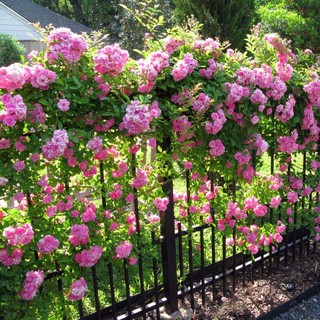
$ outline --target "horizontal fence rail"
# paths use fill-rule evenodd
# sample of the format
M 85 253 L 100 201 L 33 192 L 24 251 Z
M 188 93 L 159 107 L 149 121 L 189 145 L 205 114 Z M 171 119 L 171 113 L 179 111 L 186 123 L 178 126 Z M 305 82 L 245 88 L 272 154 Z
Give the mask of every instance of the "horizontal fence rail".
M 247 281 L 253 281 L 254 277 L 258 278 L 261 273 L 267 272 L 272 276 L 271 272 L 278 268 L 280 263 L 288 264 L 288 255 L 295 256 L 294 252 L 297 246 L 303 247 L 303 254 L 308 254 L 310 243 L 309 233 L 304 229 L 299 229 L 285 234 L 283 244 L 279 246 L 277 250 L 272 252 L 263 251 L 254 256 L 239 253 L 233 254 L 224 259 L 208 265 L 201 264 L 201 266 L 184 275 L 176 294 L 175 299 L 181 299 L 188 295 L 200 292 L 204 305 L 206 298 L 206 290 L 210 288 L 221 296 L 226 294 L 227 282 L 227 278 L 231 280 L 232 284 L 230 289 L 235 290 L 237 278 L 241 276 L 243 281 L 243 286 L 245 286 Z M 130 296 L 130 313 L 128 310 L 128 303 L 127 299 L 118 302 L 111 306 L 104 308 L 97 312 L 78 318 L 85 320 L 90 320 L 97 319 L 98 314 L 104 319 L 116 319 L 121 320 L 138 318 L 148 313 L 152 313 L 156 319 L 160 319 L 160 307 L 164 306 L 169 303 L 170 297 L 166 297 L 164 293 L 164 285 L 157 283 L 155 278 L 154 288 L 148 290 L 142 293 Z M 193 231 L 195 233 L 208 228 L 208 226 L 202 227 L 196 226 Z M 305 233 L 302 238 L 297 238 L 295 233 Z M 177 231 L 174 238 L 178 239 L 182 236 Z M 317 249 L 314 245 L 313 252 Z M 160 241 L 156 241 L 156 245 Z M 185 232 L 184 236 L 188 235 Z M 154 272 L 157 273 L 155 268 Z

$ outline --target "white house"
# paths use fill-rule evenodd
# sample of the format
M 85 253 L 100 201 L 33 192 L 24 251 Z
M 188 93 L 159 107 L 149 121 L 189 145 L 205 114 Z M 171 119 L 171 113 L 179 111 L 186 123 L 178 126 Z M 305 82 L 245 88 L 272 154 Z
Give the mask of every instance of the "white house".
M 65 27 L 70 29 L 76 33 L 80 33 L 84 32 L 91 33 L 92 29 L 54 12 L 29 0 L 0 0 L 0 33 L 8 34 L 14 37 L 26 46 L 26 51 L 27 53 L 33 50 L 37 50 L 41 49 L 41 42 L 38 41 L 42 37 L 37 31 L 33 24 L 40 23 L 41 28 L 51 24 L 56 27 Z
M 30 22 L 23 17 L 18 14 L 0 1 L 0 33 L 8 34 L 14 37 L 20 41 L 33 41 L 41 38 L 40 34 L 39 34 Z

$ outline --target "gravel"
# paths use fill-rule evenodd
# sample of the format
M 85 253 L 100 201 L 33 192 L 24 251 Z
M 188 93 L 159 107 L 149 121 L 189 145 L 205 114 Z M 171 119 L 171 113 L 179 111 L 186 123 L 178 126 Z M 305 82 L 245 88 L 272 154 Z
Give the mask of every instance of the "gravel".
M 275 320 L 319 320 L 320 318 L 320 292 L 318 295 L 314 296 L 303 302 L 291 309 L 287 312 L 280 315 L 272 319 Z

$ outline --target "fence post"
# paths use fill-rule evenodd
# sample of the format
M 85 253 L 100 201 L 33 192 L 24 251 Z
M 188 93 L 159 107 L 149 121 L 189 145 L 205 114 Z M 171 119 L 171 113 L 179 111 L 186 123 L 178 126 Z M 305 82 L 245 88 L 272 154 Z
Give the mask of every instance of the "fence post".
M 162 188 L 165 194 L 169 198 L 169 203 L 165 211 L 160 212 L 161 224 L 161 233 L 163 237 L 163 241 L 161 245 L 162 257 L 162 261 L 164 284 L 164 293 L 167 300 L 165 307 L 167 313 L 171 314 L 178 309 L 178 297 L 177 274 L 176 251 L 174 217 L 173 185 L 173 182 L 170 177 L 161 177 L 160 180 L 164 182 Z M 171 143 L 170 139 L 165 139 L 160 145 L 163 151 L 169 149 Z

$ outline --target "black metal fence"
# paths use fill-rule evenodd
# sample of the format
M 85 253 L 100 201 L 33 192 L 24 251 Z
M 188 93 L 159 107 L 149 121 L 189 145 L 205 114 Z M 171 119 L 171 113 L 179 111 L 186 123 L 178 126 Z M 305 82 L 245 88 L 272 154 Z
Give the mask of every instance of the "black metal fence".
M 140 254 L 136 265 L 131 267 L 126 259 L 121 260 L 122 265 L 106 264 L 101 274 L 101 268 L 93 267 L 91 271 L 93 293 L 92 297 L 95 310 L 86 307 L 82 301 L 79 302 L 79 319 L 147 319 L 149 313 L 155 319 L 160 319 L 160 307 L 164 306 L 168 314 L 178 309 L 178 300 L 190 294 L 191 309 L 195 307 L 195 293 L 200 294 L 203 305 L 208 298 L 207 292 L 210 291 L 213 299 L 236 290 L 236 286 L 241 282 L 244 287 L 248 281 L 252 281 L 261 274 L 266 273 L 271 276 L 274 270 L 282 263 L 286 265 L 295 262 L 298 256 L 309 255 L 311 251 L 317 251 L 316 241 L 311 240 L 307 221 L 301 213 L 310 210 L 318 199 L 319 195 L 314 192 L 301 198 L 294 206 L 293 219 L 293 227 L 286 229 L 282 243 L 275 248 L 270 245 L 268 250 L 259 251 L 256 255 L 242 254 L 236 245 L 228 246 L 226 236 L 218 232 L 214 224 L 201 223 L 185 227 L 181 222 L 175 223 L 174 202 L 173 198 L 174 190 L 174 182 L 171 178 L 163 182 L 163 189 L 169 198 L 169 204 L 166 212 L 160 212 L 161 222 L 161 237 L 156 238 L 154 231 L 149 237 L 154 251 L 151 255 Z M 279 220 L 287 220 L 289 226 L 289 216 L 285 215 L 280 208 L 273 209 L 269 208 L 267 215 L 261 218 L 256 218 L 254 223 L 262 225 L 266 222 L 274 223 Z M 187 198 L 187 202 L 190 197 L 190 178 L 188 170 L 184 175 Z M 139 200 L 136 196 L 134 204 L 134 212 L 138 222 L 140 218 Z M 306 176 L 306 154 L 303 153 L 302 169 L 304 180 Z M 234 196 L 237 188 L 235 183 L 231 181 L 230 196 Z M 211 190 L 215 184 L 213 173 L 210 177 Z M 100 170 L 101 182 L 104 181 L 102 164 Z M 271 155 L 271 172 L 273 172 L 274 160 Z M 139 222 L 136 235 L 140 238 Z M 107 292 L 107 296 L 100 296 L 101 291 Z M 214 221 L 215 212 L 212 208 L 211 214 Z M 102 205 L 105 206 L 105 201 L 102 196 Z M 233 234 L 234 239 L 236 227 L 234 225 Z
M 218 296 L 225 296 L 230 290 L 235 291 L 237 283 L 241 280 L 244 287 L 247 281 L 253 281 L 265 272 L 272 276 L 273 270 L 280 267 L 280 262 L 286 265 L 296 260 L 298 247 L 298 256 L 309 255 L 311 250 L 316 251 L 316 242 L 310 247 L 309 231 L 305 228 L 296 229 L 286 233 L 282 244 L 274 251 L 263 251 L 254 256 L 237 253 L 233 246 L 231 255 L 227 253 L 226 238 L 222 238 L 222 246 L 217 248 L 215 240 L 215 231 L 213 226 L 197 226 L 193 228 L 192 234 L 181 230 L 181 224 L 178 224 L 178 231 L 174 232 L 174 242 L 169 242 L 165 237 L 160 241 L 153 239 L 155 246 L 161 247 L 163 259 L 174 254 L 173 260 L 163 260 L 162 264 L 158 263 L 157 259 L 153 259 L 152 268 L 154 284 L 152 289 L 145 290 L 143 284 L 143 265 L 144 257 L 140 257 L 139 270 L 139 276 L 141 284 L 141 293 L 130 295 L 130 279 L 128 273 L 126 260 L 123 261 L 124 284 L 126 291 L 126 298 L 121 301 L 116 301 L 113 291 L 114 281 L 113 267 L 109 263 L 108 268 L 112 305 L 102 308 L 98 295 L 97 275 L 93 266 L 92 275 L 94 286 L 96 312 L 85 316 L 83 310 L 81 301 L 79 305 L 79 311 L 80 319 L 132 319 L 140 317 L 146 319 L 148 313 L 152 312 L 155 319 L 160 319 L 160 307 L 165 305 L 167 313 L 174 312 L 178 307 L 178 300 L 189 294 L 191 303 L 191 309 L 195 307 L 194 295 L 198 291 L 201 295 L 202 303 L 206 304 L 207 290 L 211 291 L 214 299 Z M 200 265 L 194 266 L 194 259 L 192 242 L 194 234 L 200 234 Z M 212 261 L 205 261 L 204 236 L 205 231 L 211 233 Z M 185 237 L 190 245 L 186 248 L 188 252 L 186 259 L 183 254 L 183 241 Z M 222 259 L 215 262 L 216 251 L 221 249 Z M 159 273 L 162 273 L 163 281 L 159 283 Z M 183 265 L 187 258 L 188 266 Z M 229 288 L 230 280 L 232 284 Z
M 254 217 L 252 223 L 262 225 L 268 222 L 274 224 L 279 220 L 286 221 L 288 226 L 280 244 L 276 247 L 270 246 L 254 255 L 242 253 L 236 244 L 228 245 L 226 235 L 218 231 L 215 223 L 211 224 L 206 223 L 200 218 L 196 226 L 191 218 L 192 214 L 187 208 L 185 223 L 177 222 L 174 201 L 175 180 L 170 178 L 162 178 L 162 189 L 169 199 L 169 204 L 166 211 L 160 212 L 161 236 L 156 235 L 154 231 L 146 237 L 140 229 L 140 223 L 136 224 L 136 237 L 141 238 L 137 246 L 138 262 L 132 266 L 127 259 L 118 259 L 111 263 L 101 261 L 87 271 L 86 278 L 91 291 L 79 302 L 75 312 L 69 313 L 70 305 L 65 305 L 63 312 L 63 319 L 78 318 L 83 320 L 96 319 L 147 319 L 150 313 L 154 319 L 160 319 L 160 309 L 163 305 L 167 312 L 171 313 L 178 309 L 179 300 L 189 295 L 191 309 L 195 309 L 195 295 L 199 294 L 204 305 L 210 295 L 213 300 L 235 291 L 238 285 L 246 286 L 247 281 L 252 281 L 264 273 L 271 275 L 282 264 L 288 265 L 297 259 L 317 250 L 316 242 L 311 239 L 309 222 L 304 216 L 319 202 L 319 194 L 315 192 L 305 196 L 300 196 L 298 201 L 293 205 L 292 224 L 288 223 L 290 218 L 281 208 L 269 208 L 267 214 L 262 218 Z M 46 281 L 54 283 L 63 300 L 64 283 L 60 277 L 63 272 L 57 264 L 55 272 L 47 276 Z M 190 172 L 186 169 L 178 179 L 185 189 L 187 205 L 191 199 Z M 133 211 L 137 222 L 144 217 L 138 195 L 135 190 Z M 229 188 L 230 199 L 235 199 L 238 187 L 235 179 L 225 183 Z M 304 182 L 308 174 L 306 163 L 306 152 L 301 152 L 301 174 Z M 218 174 L 208 173 L 211 192 L 221 179 Z M 272 175 L 275 164 L 274 153 L 271 152 L 269 167 Z M 101 186 L 105 183 L 103 162 L 99 170 Z M 100 199 L 102 207 L 106 209 L 106 193 L 102 190 Z M 213 221 L 217 220 L 213 199 L 210 213 Z M 237 225 L 235 225 L 231 233 L 235 241 Z M 293 168 L 289 164 L 288 175 Z M 151 254 L 142 248 L 149 248 Z M 252 165 L 256 162 L 253 156 Z M 285 198 L 281 205 L 285 204 Z

